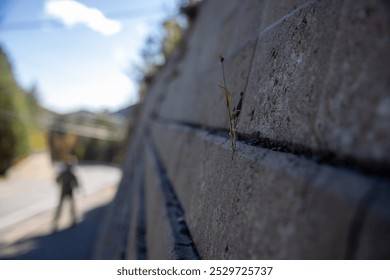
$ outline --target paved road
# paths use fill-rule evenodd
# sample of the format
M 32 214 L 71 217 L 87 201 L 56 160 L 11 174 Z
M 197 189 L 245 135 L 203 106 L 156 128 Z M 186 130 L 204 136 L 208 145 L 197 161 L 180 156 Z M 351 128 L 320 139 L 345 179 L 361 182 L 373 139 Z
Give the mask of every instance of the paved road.
M 33 155 L 33 156 L 24 163 L 17 171 L 12 170 L 10 178 L 0 181 L 0 231 L 9 226 L 56 206 L 58 202 L 58 193 L 59 189 L 55 182 L 55 171 L 61 168 L 60 163 L 52 168 L 45 166 L 46 172 L 36 171 L 39 166 L 43 166 L 51 163 L 48 159 L 48 155 L 44 153 Z M 114 184 L 118 182 L 121 174 L 119 168 L 101 165 L 80 165 L 75 168 L 75 172 L 79 180 L 81 187 L 80 191 L 82 195 L 88 196 L 98 191 L 103 188 Z M 41 172 L 39 177 L 36 176 L 35 172 Z M 32 170 L 28 169 L 27 166 L 33 166 Z
M 120 179 L 121 173 L 119 168 L 101 165 L 79 165 L 74 169 L 82 187 L 80 194 L 76 196 L 76 205 L 79 212 L 84 214 L 82 221 L 76 228 L 69 229 L 70 215 L 65 211 L 62 218 L 63 222 L 59 233 L 51 234 L 51 222 L 53 218 L 54 210 L 58 202 L 59 188 L 55 182 L 55 174 L 61 165 L 52 166 L 47 153 L 37 153 L 22 162 L 9 173 L 6 179 L 0 179 L 0 258 L 6 247 L 10 247 L 11 243 L 20 245 L 21 239 L 33 240 L 44 245 L 61 240 L 63 254 L 57 255 L 59 259 L 70 258 L 75 250 L 70 250 L 68 255 L 64 254 L 71 247 L 69 242 L 74 240 L 75 235 L 88 238 L 83 241 L 91 243 L 91 238 L 86 237 L 92 232 L 96 232 L 97 223 L 101 217 L 104 206 L 114 194 L 115 188 Z M 55 258 L 56 251 L 49 251 L 45 253 L 41 249 L 36 256 L 26 255 L 26 258 Z M 79 252 L 76 258 L 86 258 L 87 256 Z M 47 249 L 54 248 L 47 245 Z

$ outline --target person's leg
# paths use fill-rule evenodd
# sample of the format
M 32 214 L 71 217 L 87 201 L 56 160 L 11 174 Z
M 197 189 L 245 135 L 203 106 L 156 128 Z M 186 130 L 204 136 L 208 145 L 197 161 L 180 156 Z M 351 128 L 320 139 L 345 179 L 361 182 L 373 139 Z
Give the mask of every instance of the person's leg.
M 72 193 L 69 197 L 70 201 L 71 211 L 73 221 L 73 225 L 76 225 L 77 221 L 76 213 L 75 204 L 74 198 Z
M 53 226 L 53 230 L 55 231 L 57 230 L 58 222 L 61 212 L 63 204 L 64 196 L 65 195 L 61 194 L 58 206 L 56 210 Z

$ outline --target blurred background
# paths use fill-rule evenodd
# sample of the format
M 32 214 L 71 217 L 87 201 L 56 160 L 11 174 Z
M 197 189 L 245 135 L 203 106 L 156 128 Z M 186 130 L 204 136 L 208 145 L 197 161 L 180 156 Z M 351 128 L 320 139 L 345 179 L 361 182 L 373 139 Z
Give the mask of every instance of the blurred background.
M 77 259 L 89 258 L 104 208 L 114 195 L 121 176 L 120 166 L 126 151 L 125 139 L 132 131 L 134 114 L 146 91 L 147 84 L 159 70 L 180 41 L 183 30 L 188 26 L 188 20 L 184 13 L 187 2 L 178 0 L 119 1 L 95 0 L 0 0 L 0 258 Z M 53 234 L 51 226 L 59 199 L 59 186 L 54 181 L 64 162 L 70 159 L 76 164 L 75 174 L 80 184 L 80 194 L 76 194 L 76 207 L 80 223 L 75 227 L 70 227 L 70 213 L 64 204 L 59 231 Z

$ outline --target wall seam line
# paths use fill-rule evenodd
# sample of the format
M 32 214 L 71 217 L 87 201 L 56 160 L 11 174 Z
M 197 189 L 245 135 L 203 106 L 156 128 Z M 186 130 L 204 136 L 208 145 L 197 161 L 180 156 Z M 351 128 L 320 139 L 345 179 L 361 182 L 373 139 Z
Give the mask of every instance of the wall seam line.
M 330 151 L 319 153 L 312 149 L 303 145 L 292 143 L 283 142 L 269 138 L 260 137 L 243 133 L 237 132 L 237 143 L 239 143 L 272 151 L 281 152 L 287 154 L 304 157 L 304 158 L 317 164 L 324 164 L 335 167 L 344 168 L 353 172 L 367 175 L 384 179 L 389 181 L 390 177 L 390 167 L 386 164 L 379 162 L 367 162 L 367 159 L 363 162 L 351 157 L 341 157 Z M 168 125 L 174 125 L 193 129 L 197 131 L 207 132 L 211 135 L 216 135 L 221 136 L 229 140 L 229 130 L 225 128 L 211 128 L 202 125 L 156 117 L 154 121 L 161 124 Z

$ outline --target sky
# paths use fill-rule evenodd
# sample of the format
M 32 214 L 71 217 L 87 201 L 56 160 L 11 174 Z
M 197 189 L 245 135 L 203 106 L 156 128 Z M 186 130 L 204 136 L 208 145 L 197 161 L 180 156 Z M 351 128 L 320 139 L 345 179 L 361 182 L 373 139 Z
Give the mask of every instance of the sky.
M 26 89 L 37 87 L 39 100 L 44 107 L 62 113 L 66 113 L 81 110 L 117 110 L 132 104 L 138 100 L 138 88 L 133 73 L 134 65 L 141 65 L 140 51 L 148 35 L 161 32 L 161 24 L 167 17 L 175 15 L 179 1 L 175 0 L 48 0 L 1 0 L 0 15 L 0 44 L 6 53 L 13 67 L 14 75 L 21 86 Z

